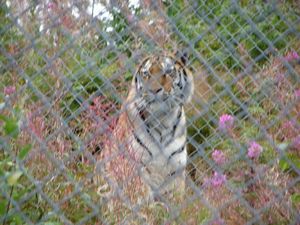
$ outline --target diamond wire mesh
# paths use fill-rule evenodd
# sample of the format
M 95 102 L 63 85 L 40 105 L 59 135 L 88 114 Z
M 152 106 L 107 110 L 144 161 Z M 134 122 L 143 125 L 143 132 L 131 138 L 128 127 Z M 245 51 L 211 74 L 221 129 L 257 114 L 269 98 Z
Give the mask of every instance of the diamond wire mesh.
M 300 67 L 300 8 L 296 1 L 205 1 L 199 0 L 153 1 L 149 0 L 137 1 L 56 0 L 33 1 L 2 0 L 1 4 L 0 89 L 1 160 L 0 165 L 0 219 L 2 224 L 296 224 L 300 223 L 300 143 L 299 79 Z M 116 152 L 104 158 L 100 156 L 107 146 L 112 149 L 115 142 L 113 134 L 119 117 L 124 113 L 121 107 L 128 93 L 133 75 L 142 59 L 147 55 L 176 51 L 188 53 L 187 66 L 193 74 L 195 87 L 192 102 L 185 106 L 187 117 L 188 160 L 185 196 L 180 202 L 173 202 L 161 195 L 159 201 L 148 201 L 144 198 L 134 201 L 142 187 L 132 170 L 119 170 L 118 164 L 133 163 L 120 158 Z M 109 198 L 103 192 L 113 187 L 113 180 L 101 170 L 108 164 L 116 162 L 114 172 L 125 181 Z M 101 185 L 94 183 L 95 165 L 98 160 L 101 176 Z M 128 141 L 124 140 L 121 147 L 126 152 Z

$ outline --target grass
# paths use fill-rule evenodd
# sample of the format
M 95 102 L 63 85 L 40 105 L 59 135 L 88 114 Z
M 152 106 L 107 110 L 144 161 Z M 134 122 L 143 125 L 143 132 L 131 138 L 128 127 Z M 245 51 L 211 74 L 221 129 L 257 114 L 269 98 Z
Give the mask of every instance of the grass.
M 8 161 L 8 165 L 3 165 L 1 170 L 10 173 L 18 168 L 18 161 L 11 153 L 20 151 L 25 144 L 31 143 L 30 152 L 24 156 L 25 160 L 22 164 L 27 171 L 18 179 L 11 197 L 16 201 L 21 202 L 21 210 L 32 221 L 46 221 L 59 224 L 64 220 L 53 211 L 51 202 L 58 204 L 60 211 L 70 221 L 74 223 L 82 220 L 85 216 L 93 213 L 93 206 L 101 213 L 101 217 L 97 216 L 92 217 L 88 223 L 93 224 L 105 220 L 111 223 L 121 223 L 125 221 L 138 224 L 145 220 L 151 224 L 160 224 L 176 218 L 174 224 L 184 221 L 190 224 L 199 224 L 207 222 L 218 223 L 222 221 L 231 224 L 242 224 L 254 217 L 249 209 L 249 205 L 260 212 L 259 217 L 263 221 L 285 224 L 293 220 L 296 212 L 300 208 L 298 197 L 299 184 L 289 185 L 297 176 L 296 168 L 300 169 L 298 149 L 291 145 L 291 141 L 298 136 L 297 125 L 291 122 L 277 121 L 274 126 L 267 129 L 275 140 L 275 144 L 288 143 L 280 147 L 284 154 L 280 154 L 269 141 L 262 139 L 263 135 L 260 126 L 267 126 L 271 122 L 270 118 L 278 118 L 280 111 L 272 109 L 273 104 L 265 104 L 265 98 L 260 105 L 256 101 L 248 106 L 249 114 L 258 122 L 257 126 L 248 118 L 240 120 L 237 113 L 234 127 L 227 135 L 220 133 L 217 127 L 217 117 L 209 125 L 204 119 L 197 119 L 193 124 L 193 128 L 189 129 L 189 135 L 197 142 L 206 144 L 204 156 L 208 158 L 194 157 L 192 162 L 195 172 L 193 178 L 196 182 L 202 197 L 193 199 L 195 192 L 191 190 L 183 208 L 179 203 L 179 214 L 175 217 L 168 207 L 157 203 L 150 203 L 139 205 L 137 213 L 132 211 L 139 187 L 134 179 L 129 186 L 124 186 L 124 195 L 110 203 L 97 194 L 97 187 L 87 179 L 93 172 L 93 163 L 91 159 L 93 152 L 97 146 L 107 145 L 106 136 L 115 129 L 113 119 L 119 106 L 109 100 L 102 97 L 95 98 L 92 105 L 78 116 L 71 127 L 78 130 L 81 140 L 90 137 L 87 143 L 90 155 L 76 149 L 76 143 L 64 132 L 56 132 L 63 128 L 57 120 L 48 116 L 48 111 L 34 110 L 34 104 L 26 109 L 29 129 L 23 129 L 14 136 L 21 113 L 17 106 L 19 101 L 12 96 L 14 111 L 5 110 L 2 114 L 6 118 L 2 127 L 2 135 L 8 144 L 5 148 L 5 152 L 11 149 L 9 154 L 1 154 L 1 162 Z M 215 169 L 222 170 L 226 176 L 226 183 L 220 187 L 210 188 L 203 186 Z M 258 159 L 254 160 L 246 159 L 247 144 L 249 140 L 258 140 L 264 150 Z M 227 160 L 223 166 L 219 166 L 214 163 L 211 157 L 212 148 L 219 149 L 224 152 Z M 38 191 L 27 200 L 27 196 L 38 188 L 29 181 L 28 176 L 43 182 L 42 190 L 46 198 Z M 242 81 L 238 84 L 251 96 L 260 92 L 263 85 L 249 86 L 244 86 Z M 270 75 L 274 66 L 281 67 L 274 58 L 269 67 L 264 67 L 258 76 Z M 6 220 L 17 224 L 21 224 L 22 218 L 12 213 L 7 216 Z M 282 86 L 278 93 L 288 93 L 288 98 L 294 100 L 289 86 Z M 101 122 L 111 121 L 105 131 L 97 135 L 97 130 L 102 126 Z M 118 170 L 117 174 L 122 176 L 125 182 L 133 172 L 126 173 L 122 170 Z M 208 118 L 213 115 L 217 116 L 218 102 L 210 108 L 212 112 Z M 8 175 L 2 175 L 2 183 L 9 194 L 9 187 L 6 182 Z M 112 162 L 116 165 L 124 164 L 124 159 L 116 157 Z M 124 196 L 132 201 L 131 207 L 123 204 Z M 47 143 L 48 152 L 44 152 L 40 142 Z M 212 208 L 220 211 L 220 218 L 215 217 Z M 292 119 L 297 116 L 297 105 L 294 105 Z M 81 185 L 81 192 L 75 193 L 77 183 Z M 6 197 L 2 206 L 5 208 L 9 201 Z M 58 164 L 65 165 L 61 172 L 58 168 Z M 241 197 L 235 199 L 237 191 L 241 193 Z M 50 134 L 55 134 L 55 138 L 48 139 Z M 2 215 L 6 215 L 6 211 L 2 209 Z M 288 102 L 276 102 L 283 105 Z M 206 201 L 212 207 L 208 209 Z M 77 125 L 81 121 L 80 130 Z M 54 157 L 55 161 L 51 160 L 50 156 Z M 194 149 L 191 154 L 198 152 Z M 14 208 L 11 204 L 10 211 Z M 98 204 L 104 201 L 104 205 Z M 241 94 L 241 99 L 245 100 Z
M 227 0 L 222 6 L 211 1 L 198 12 L 208 16 L 201 17 L 182 1 L 178 0 L 174 4 L 165 3 L 166 12 L 187 40 L 192 43 L 196 53 L 202 55 L 213 71 L 206 71 L 201 60 L 192 54 L 189 62 L 195 76 L 195 100 L 186 108 L 189 124 L 188 128 L 190 161 L 189 172 L 194 184 L 188 188 L 184 201 L 168 204 L 157 202 L 139 202 L 143 195 L 143 188 L 138 178 L 134 176 L 135 168 L 119 154 L 105 165 L 122 187 L 122 192 L 109 199 L 99 193 L 99 187 L 92 182 L 96 158 L 104 161 L 98 154 L 104 152 L 104 146 L 111 146 L 109 155 L 114 155 L 114 144 L 109 140 L 118 118 L 122 100 L 127 94 L 132 76 L 127 64 L 138 64 L 130 60 L 133 46 L 144 46 L 148 51 L 152 46 L 147 42 L 136 40 L 133 33 L 123 31 L 128 25 L 124 17 L 116 12 L 116 21 L 99 26 L 115 26 L 119 32 L 108 37 L 114 39 L 123 32 L 124 36 L 116 42 L 116 50 L 112 50 L 100 33 L 96 41 L 87 35 L 98 33 L 93 30 L 74 42 L 68 50 L 60 53 L 50 66 L 36 50 L 41 50 L 51 58 L 57 51 L 70 42 L 70 37 L 62 35 L 59 46 L 52 46 L 51 38 L 40 36 L 34 49 L 23 51 L 30 43 L 18 30 L 5 15 L 9 9 L 2 5 L 0 9 L 0 27 L 9 27 L 1 37 L 2 47 L 16 59 L 18 65 L 14 67 L 6 56 L 0 55 L 0 186 L 0 224 L 27 224 L 26 217 L 33 223 L 56 224 L 74 223 L 93 224 L 120 224 L 126 222 L 132 224 L 183 224 L 245 224 L 256 216 L 265 224 L 286 224 L 294 222 L 300 210 L 300 185 L 298 181 L 300 165 L 299 144 L 299 121 L 300 109 L 295 91 L 300 89 L 299 80 L 300 69 L 299 60 L 289 60 L 289 68 L 280 56 L 286 56 L 296 49 L 299 55 L 300 46 L 293 33 L 284 35 L 288 25 L 282 18 L 283 14 L 291 22 L 297 21 L 297 9 L 292 1 L 282 6 L 278 3 L 275 13 L 262 1 L 250 7 L 246 1 L 241 1 L 238 11 Z M 277 47 L 278 56 L 269 54 L 268 44 L 255 33 L 239 10 L 245 10 L 260 32 Z M 225 113 L 235 117 L 234 126 L 225 134 L 218 129 L 219 117 Z M 262 145 L 263 151 L 257 159 L 250 159 L 247 155 L 250 140 Z M 216 187 L 207 185 L 216 170 L 225 175 L 227 181 Z M 211 155 L 215 148 L 225 153 L 226 161 L 222 166 L 215 163 Z M 183 38 L 173 33 L 170 41 L 180 46 Z M 4 89 L 9 86 L 16 87 L 16 93 L 6 94 Z M 254 66 L 250 73 L 242 74 L 249 64 Z M 219 19 L 214 30 L 206 31 Z M 295 33 L 299 32 L 299 26 L 294 25 Z M 27 77 L 21 77 L 23 70 Z M 204 36 L 197 41 L 199 34 Z M 28 77 L 31 84 L 26 83 Z M 124 55 L 119 57 L 119 51 Z M 107 86 L 108 81 L 113 85 Z M 295 8 L 292 14 L 291 7 Z

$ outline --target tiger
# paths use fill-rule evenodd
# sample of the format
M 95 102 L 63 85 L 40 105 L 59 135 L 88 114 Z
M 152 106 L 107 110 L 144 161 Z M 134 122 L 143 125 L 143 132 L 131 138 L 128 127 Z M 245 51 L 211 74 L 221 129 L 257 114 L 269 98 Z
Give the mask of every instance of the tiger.
M 177 57 L 176 54 L 154 54 L 143 59 L 133 76 L 128 96 L 121 108 L 121 112 L 116 126 L 112 135 L 113 141 L 106 150 L 110 153 L 104 156 L 96 165 L 96 173 L 111 173 L 109 177 L 115 189 L 121 189 L 126 181 L 128 186 L 132 182 L 129 177 L 137 175 L 144 188 L 143 193 L 147 196 L 149 200 L 155 200 L 168 193 L 176 192 L 180 195 L 183 195 L 185 191 L 185 169 L 187 165 L 187 129 L 184 105 L 190 101 L 192 97 L 194 89 L 194 84 L 191 71 L 186 66 L 186 56 Z M 121 172 L 125 173 L 123 179 L 119 180 Z M 128 189 L 135 189 L 136 185 Z M 132 168 L 129 172 L 125 169 Z M 129 165 L 134 163 L 134 167 Z M 107 171 L 103 171 L 106 166 Z

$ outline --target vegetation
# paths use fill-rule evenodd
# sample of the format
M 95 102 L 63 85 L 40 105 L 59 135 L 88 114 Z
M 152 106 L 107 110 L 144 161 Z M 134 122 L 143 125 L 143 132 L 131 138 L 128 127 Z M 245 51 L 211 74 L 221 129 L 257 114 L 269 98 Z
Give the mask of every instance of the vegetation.
M 241 1 L 235 5 L 230 1 L 195 1 L 191 6 L 183 0 L 163 1 L 161 8 L 149 12 L 141 7 L 133 9 L 107 8 L 112 17 L 108 19 L 91 18 L 87 13 L 88 1 L 82 1 L 82 5 L 68 5 L 68 0 L 50 2 L 45 6 L 34 1 L 28 1 L 28 9 L 22 7 L 14 1 L 0 5 L 0 224 L 28 224 L 32 223 L 59 224 L 75 223 L 88 224 L 120 224 L 126 221 L 131 224 L 147 223 L 152 224 L 199 224 L 203 223 L 220 224 L 243 224 L 257 218 L 267 224 L 286 224 L 295 222 L 300 210 L 300 185 L 298 181 L 300 168 L 300 106 L 300 77 L 299 6 L 294 2 L 268 4 L 263 1 Z M 91 181 L 97 155 L 107 142 L 116 123 L 121 105 L 140 57 L 161 48 L 159 37 L 151 27 L 156 25 L 168 32 L 168 39 L 164 44 L 170 51 L 176 48 L 189 49 L 189 65 L 194 75 L 196 87 L 193 102 L 187 107 L 190 161 L 189 172 L 190 184 L 184 201 L 179 204 L 169 205 L 161 202 L 132 204 L 124 204 L 136 196 L 138 183 L 131 184 L 131 190 L 122 198 L 117 198 L 111 203 Z M 77 8 L 81 16 L 76 16 L 73 12 Z M 160 10 L 168 17 L 169 21 L 162 17 Z

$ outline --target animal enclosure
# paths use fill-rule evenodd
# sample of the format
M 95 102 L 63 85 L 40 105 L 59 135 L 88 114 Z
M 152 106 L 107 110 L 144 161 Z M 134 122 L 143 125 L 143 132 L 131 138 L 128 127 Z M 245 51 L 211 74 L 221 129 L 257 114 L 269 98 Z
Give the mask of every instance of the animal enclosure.
M 300 5 L 298 1 L 255 0 L 125 0 L 2 0 L 0 4 L 0 224 L 234 224 L 300 224 Z M 187 132 L 187 164 L 185 168 L 185 187 L 183 196 L 178 196 L 175 189 L 172 200 L 161 193 L 152 200 L 147 199 L 144 182 L 140 176 L 141 165 L 134 148 L 129 147 L 131 127 L 117 125 L 126 111 L 126 100 L 137 71 L 143 60 L 147 57 L 175 53 L 193 77 L 194 91 L 191 101 L 183 106 L 187 122 L 183 127 Z M 116 151 L 116 145 L 122 145 L 122 151 Z M 160 117 L 158 124 L 165 122 Z M 165 180 L 172 181 L 172 176 Z

